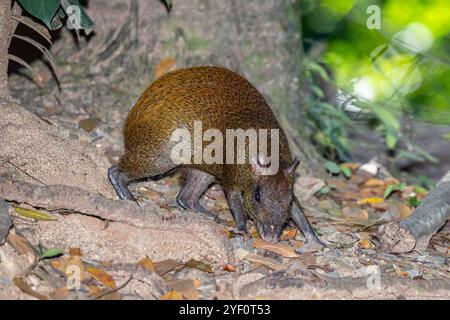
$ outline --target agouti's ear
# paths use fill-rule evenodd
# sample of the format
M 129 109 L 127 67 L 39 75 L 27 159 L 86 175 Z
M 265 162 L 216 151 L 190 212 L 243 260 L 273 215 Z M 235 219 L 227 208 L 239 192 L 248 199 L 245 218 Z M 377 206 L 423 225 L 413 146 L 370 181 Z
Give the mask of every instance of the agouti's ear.
M 251 158 L 250 163 L 252 172 L 256 175 L 261 175 L 264 168 L 268 167 L 270 165 L 267 163 L 267 159 L 264 156 L 260 155 L 256 155 Z
M 295 158 L 292 163 L 291 165 L 290 165 L 285 169 L 287 174 L 292 175 L 293 175 L 299 164 L 300 163 L 299 160 Z

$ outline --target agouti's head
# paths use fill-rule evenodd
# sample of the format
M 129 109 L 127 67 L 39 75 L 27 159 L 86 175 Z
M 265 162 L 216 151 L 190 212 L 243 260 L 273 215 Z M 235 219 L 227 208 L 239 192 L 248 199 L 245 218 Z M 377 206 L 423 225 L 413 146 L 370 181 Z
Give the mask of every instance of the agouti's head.
M 276 173 L 267 175 L 263 174 L 264 166 L 258 161 L 251 162 L 251 168 L 254 176 L 253 183 L 253 187 L 249 195 L 247 195 L 247 202 L 250 208 L 246 208 L 250 215 L 256 222 L 259 233 L 263 240 L 270 243 L 277 243 L 280 239 L 281 233 L 287 223 L 293 199 L 293 190 L 294 172 L 300 162 L 296 159 L 285 168 L 280 168 Z

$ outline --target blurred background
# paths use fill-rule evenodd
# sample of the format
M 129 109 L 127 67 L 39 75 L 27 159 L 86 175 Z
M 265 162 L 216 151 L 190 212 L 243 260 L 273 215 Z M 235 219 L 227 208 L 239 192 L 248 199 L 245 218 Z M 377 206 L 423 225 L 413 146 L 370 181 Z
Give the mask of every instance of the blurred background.
M 311 136 L 327 156 L 339 160 L 350 160 L 367 161 L 375 157 L 392 171 L 418 183 L 429 184 L 438 179 L 450 169 L 450 2 L 444 0 L 430 1 L 415 0 L 406 2 L 396 0 L 374 1 L 326 1 L 306 0 L 300 2 L 303 33 L 303 43 L 307 57 L 305 67 L 311 71 L 309 78 L 315 97 L 309 106 Z M 379 9 L 380 29 L 368 29 L 367 22 L 372 13 L 368 7 L 375 3 Z M 334 107 L 339 106 L 339 113 Z

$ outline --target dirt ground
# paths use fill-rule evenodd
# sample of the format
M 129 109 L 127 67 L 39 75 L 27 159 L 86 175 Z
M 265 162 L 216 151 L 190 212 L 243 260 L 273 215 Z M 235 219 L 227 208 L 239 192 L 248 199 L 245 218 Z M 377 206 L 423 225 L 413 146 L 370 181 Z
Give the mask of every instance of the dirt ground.
M 115 21 L 123 27 L 113 35 L 122 46 L 111 49 L 107 44 L 90 45 L 83 51 L 65 41 L 58 42 L 53 49 L 60 69 L 61 91 L 56 86 L 53 76 L 42 62 L 33 63 L 43 83 L 40 89 L 21 74 L 11 74 L 10 81 L 13 96 L 28 112 L 13 104 L 2 106 L 4 117 L 0 118 L 1 137 L 0 164 L 0 197 L 8 201 L 5 205 L 14 223 L 6 242 L 0 248 L 0 299 L 391 299 L 450 299 L 449 224 L 433 237 L 426 252 L 404 254 L 379 252 L 377 234 L 386 223 L 407 217 L 414 208 L 409 199 L 425 197 L 425 192 L 408 185 L 384 199 L 383 195 L 388 186 L 398 182 L 383 168 L 377 168 L 375 175 L 363 170 L 368 164 L 348 164 L 352 177 L 303 175 L 296 179 L 295 192 L 316 232 L 330 247 L 323 249 L 306 244 L 303 236 L 292 224 L 285 229 L 282 242 L 275 245 L 263 242 L 251 222 L 249 236 L 238 235 L 222 190 L 217 184 L 203 196 L 202 203 L 218 216 L 215 221 L 202 214 L 183 210 L 176 204 L 175 197 L 179 190 L 177 174 L 159 180 L 134 183 L 131 188 L 141 206 L 125 201 L 118 201 L 106 177 L 106 169 L 117 162 L 123 150 L 122 130 L 125 117 L 144 88 L 160 73 L 204 58 L 202 48 L 193 55 L 166 50 L 162 44 L 175 28 L 163 28 L 164 10 L 150 10 L 156 28 L 163 29 L 159 39 L 150 39 L 140 34 L 140 45 L 148 41 L 152 47 L 151 61 L 140 51 L 131 60 L 123 61 L 131 42 L 121 41 L 121 31 L 126 30 L 127 21 Z M 93 19 L 98 22 L 108 16 L 106 6 L 104 11 L 94 11 Z M 62 32 L 61 39 L 71 38 L 70 34 Z M 106 52 L 107 59 L 99 59 Z

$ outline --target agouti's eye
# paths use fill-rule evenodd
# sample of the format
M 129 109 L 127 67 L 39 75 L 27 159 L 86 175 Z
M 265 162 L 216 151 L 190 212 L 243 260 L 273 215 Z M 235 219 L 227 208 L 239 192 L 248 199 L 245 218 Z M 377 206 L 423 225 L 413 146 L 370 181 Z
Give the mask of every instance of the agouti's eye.
M 259 186 L 256 186 L 254 193 L 255 199 L 259 204 L 260 201 L 260 190 Z

